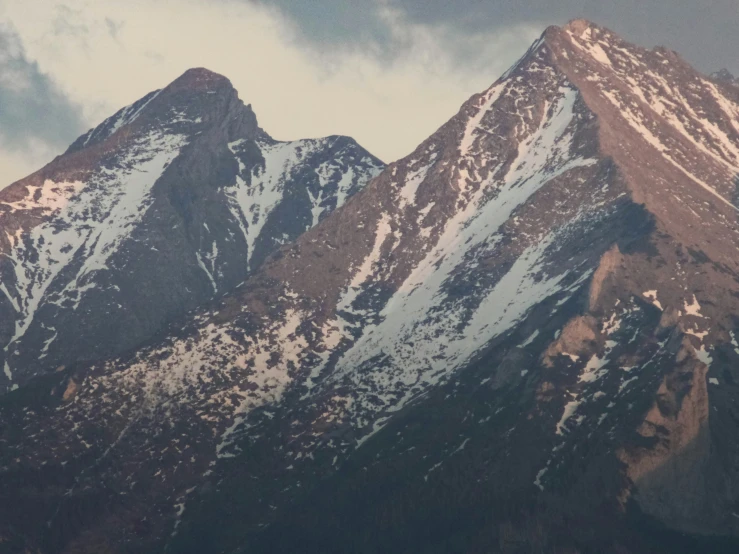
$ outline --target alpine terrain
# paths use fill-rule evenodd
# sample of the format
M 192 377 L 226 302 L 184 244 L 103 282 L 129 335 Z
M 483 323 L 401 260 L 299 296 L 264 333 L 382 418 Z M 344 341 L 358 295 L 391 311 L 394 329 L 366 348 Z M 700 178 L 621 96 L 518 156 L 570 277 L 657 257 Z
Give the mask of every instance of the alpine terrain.
M 739 550 L 739 137 L 739 86 L 700 74 L 669 49 L 644 50 L 585 20 L 549 28 L 511 70 L 465 105 L 407 158 L 391 164 L 327 218 L 309 200 L 332 188 L 295 188 L 305 199 L 305 217 L 290 236 L 319 223 L 269 256 L 256 240 L 244 196 L 265 180 L 276 145 L 261 134 L 251 116 L 220 118 L 181 147 L 175 126 L 198 126 L 177 102 L 193 85 L 159 93 L 126 130 L 96 142 L 137 106 L 83 139 L 54 164 L 60 193 L 89 181 L 95 199 L 59 204 L 44 171 L 2 193 L 5 203 L 90 209 L 116 198 L 114 181 L 129 167 L 127 157 L 87 179 L 75 165 L 126 142 L 125 156 L 136 156 L 146 135 L 146 157 L 159 168 L 174 158 L 152 190 L 151 204 L 135 227 L 124 211 L 87 243 L 72 222 L 83 213 L 52 221 L 42 244 L 59 267 L 40 255 L 26 258 L 55 281 L 39 280 L 21 270 L 21 254 L 39 241 L 12 209 L 3 218 L 5 248 L 15 245 L 3 282 L 19 316 L 9 331 L 11 372 L 16 349 L 28 376 L 36 372 L 31 346 L 50 339 L 51 314 L 86 322 L 85 310 L 111 311 L 120 302 L 114 286 L 146 288 L 168 263 L 182 266 L 176 303 L 195 304 L 217 291 L 232 290 L 181 318 L 145 346 L 93 363 L 75 363 L 32 380 L 0 399 L 0 550 L 48 553 L 381 553 L 570 553 L 735 552 Z M 369 176 L 379 163 L 354 146 L 349 160 Z M 148 124 L 175 117 L 166 135 L 149 136 Z M 331 139 L 320 143 L 330 161 L 338 154 Z M 265 261 L 237 286 L 251 260 Z M 141 272 L 123 270 L 132 259 L 145 260 Z M 193 149 L 178 165 L 176 149 Z M 203 185 L 202 172 L 223 177 Z M 349 167 L 346 160 L 319 167 Z M 284 237 L 269 233 L 268 246 Z M 205 221 L 208 209 L 223 215 Z
M 33 376 L 65 367 L 75 362 L 120 354 L 152 337 L 169 322 L 215 296 L 230 291 L 280 245 L 296 238 L 352 195 L 382 168 L 381 163 L 346 136 L 279 143 L 258 127 L 252 108 L 243 104 L 228 79 L 203 69 L 192 69 L 166 87 L 125 108 L 78 139 L 67 152 L 41 170 L 0 192 L 0 368 L 0 392 L 18 386 Z

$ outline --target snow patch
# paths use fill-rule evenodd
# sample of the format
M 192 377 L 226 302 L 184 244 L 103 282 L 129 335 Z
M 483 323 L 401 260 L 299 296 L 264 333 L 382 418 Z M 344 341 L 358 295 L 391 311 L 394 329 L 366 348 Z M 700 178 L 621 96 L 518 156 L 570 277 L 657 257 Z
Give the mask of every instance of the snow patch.
M 661 311 L 664 311 L 662 306 L 660 302 L 658 301 L 657 296 L 658 290 L 651 290 L 643 293 L 644 297 L 651 301 L 651 303 Z
M 684 301 L 684 308 L 687 315 L 691 315 L 701 318 L 705 317 L 700 313 L 701 307 L 697 299 L 693 294 L 693 300 L 689 305 L 687 301 Z
M 78 303 L 85 290 L 95 287 L 94 273 L 108 269 L 107 261 L 130 235 L 152 203 L 150 193 L 153 186 L 187 141 L 185 136 L 152 131 L 148 135 L 138 138 L 115 167 L 102 167 L 85 182 L 54 182 L 47 179 L 40 188 L 31 187 L 25 200 L 14 203 L 15 210 L 41 210 L 48 214 L 48 220 L 25 233 L 22 240 L 16 241 L 7 256 L 12 261 L 15 272 L 15 297 L 21 300 L 15 304 L 20 308 L 13 337 L 5 348 L 6 352 L 25 334 L 39 307 L 45 302 L 58 302 L 65 297 L 72 298 Z M 62 290 L 51 298 L 47 293 L 48 288 L 60 272 L 69 265 L 76 255 L 85 261 Z M 7 286 L 11 283 L 4 283 L 4 292 L 11 299 Z
M 468 155 L 476 137 L 476 132 L 480 126 L 483 118 L 488 113 L 503 91 L 505 87 L 505 83 L 499 83 L 488 90 L 478 102 L 478 108 L 474 115 L 469 119 L 466 126 L 459 146 L 460 154 L 463 157 Z

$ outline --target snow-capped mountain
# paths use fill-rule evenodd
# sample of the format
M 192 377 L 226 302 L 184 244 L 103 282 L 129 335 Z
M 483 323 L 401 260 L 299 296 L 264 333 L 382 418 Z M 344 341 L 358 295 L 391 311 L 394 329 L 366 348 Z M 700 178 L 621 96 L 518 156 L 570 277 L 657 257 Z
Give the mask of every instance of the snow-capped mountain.
M 736 438 L 739 347 L 734 314 L 739 313 L 738 201 L 739 147 L 739 90 L 701 75 L 668 49 L 640 49 L 599 26 L 580 20 L 548 29 L 521 60 L 488 89 L 477 95 L 409 156 L 391 165 L 326 219 L 270 258 L 243 284 L 145 348 L 103 362 L 67 368 L 8 395 L 1 404 L 0 488 L 9 507 L 23 501 L 32 517 L 4 507 L 0 513 L 8 539 L 42 551 L 89 551 L 99 545 L 111 552 L 715 552 L 736 548 L 739 535 L 739 442 Z
M 338 136 L 280 143 L 259 128 L 253 110 L 241 102 L 228 79 L 203 69 L 190 70 L 163 90 L 153 92 L 119 112 L 78 139 L 66 152 L 40 171 L 0 192 L 0 337 L 1 389 L 12 388 L 35 375 L 83 360 L 119 354 L 151 337 L 170 321 L 215 296 L 231 290 L 259 266 L 266 256 L 320 221 L 379 172 L 383 165 L 349 138 Z

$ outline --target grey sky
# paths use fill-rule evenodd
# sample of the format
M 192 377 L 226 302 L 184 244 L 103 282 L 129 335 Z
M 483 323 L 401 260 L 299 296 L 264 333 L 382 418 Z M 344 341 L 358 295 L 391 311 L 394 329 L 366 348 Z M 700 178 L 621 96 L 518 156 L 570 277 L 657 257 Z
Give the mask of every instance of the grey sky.
M 400 10 L 410 21 L 445 27 L 452 30 L 462 37 L 498 29 L 525 22 L 545 22 L 549 24 L 563 24 L 574 18 L 586 18 L 610 28 L 631 41 L 646 47 L 662 45 L 677 51 L 702 71 L 709 72 L 726 67 L 736 74 L 739 68 L 739 0 L 453 0 L 366 0 L 362 2 L 349 2 L 338 0 L 243 0 L 266 3 L 277 7 L 296 22 L 303 39 L 318 45 L 357 44 L 373 41 L 390 49 L 397 48 L 399 44 L 388 39 L 387 26 L 378 13 L 379 7 L 388 6 Z
M 67 146 L 70 138 L 80 133 L 83 129 L 81 109 L 63 93 L 51 79 L 42 73 L 35 62 L 28 60 L 18 37 L 10 28 L 0 26 L 0 147 L 9 150 L 27 150 L 36 148 L 39 142 L 61 149 Z

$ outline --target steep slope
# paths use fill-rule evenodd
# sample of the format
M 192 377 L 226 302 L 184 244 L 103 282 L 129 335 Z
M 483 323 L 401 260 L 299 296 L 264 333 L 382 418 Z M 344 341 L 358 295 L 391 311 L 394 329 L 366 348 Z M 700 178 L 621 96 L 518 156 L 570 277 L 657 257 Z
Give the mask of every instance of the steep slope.
M 22 513 L 4 507 L 5 535 L 46 552 L 174 552 L 491 552 L 590 552 L 719 551 L 739 536 L 736 422 L 737 344 L 733 328 L 739 293 L 734 180 L 739 169 L 739 97 L 732 87 L 719 87 L 665 49 L 643 50 L 588 22 L 576 21 L 564 28 L 552 27 L 493 87 L 476 96 L 410 156 L 392 165 L 335 213 L 271 257 L 248 281 L 154 345 L 104 363 L 68 368 L 7 396 L 1 406 L 0 488 L 4 506 L 24 505 Z
M 667 49 L 641 50 L 589 22 L 575 21 L 564 29 L 549 29 L 535 49 L 549 53 L 552 65 L 576 86 L 583 101 L 597 118 L 599 155 L 610 157 L 631 198 L 648 211 L 653 227 L 628 244 L 621 237 L 601 259 L 589 282 L 558 310 L 535 309 L 512 335 L 495 342 L 452 382 L 432 392 L 397 417 L 332 478 L 306 493 L 268 529 L 251 534 L 246 552 L 286 551 L 298 544 L 307 552 L 349 551 L 502 552 L 558 551 L 565 552 L 736 552 L 739 532 L 739 445 L 736 440 L 737 360 L 737 203 L 735 190 L 739 168 L 739 97 L 732 87 L 717 87 Z M 207 512 L 225 499 L 239 498 L 232 485 L 243 481 L 243 474 L 231 467 L 220 494 L 210 494 L 197 518 L 211 522 Z M 506 77 L 527 82 L 542 69 L 528 55 Z M 218 542 L 197 523 L 188 539 Z
M 0 192 L 0 301 L 1 389 L 19 385 L 32 376 L 80 361 L 118 354 L 146 340 L 174 318 L 241 283 L 276 247 L 297 237 L 355 193 L 380 170 L 382 164 L 346 136 L 279 143 L 259 128 L 250 106 L 244 106 L 226 78 L 202 69 L 190 70 L 162 91 L 156 91 L 122 110 L 78 139 L 66 153 L 41 170 Z

